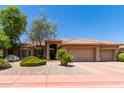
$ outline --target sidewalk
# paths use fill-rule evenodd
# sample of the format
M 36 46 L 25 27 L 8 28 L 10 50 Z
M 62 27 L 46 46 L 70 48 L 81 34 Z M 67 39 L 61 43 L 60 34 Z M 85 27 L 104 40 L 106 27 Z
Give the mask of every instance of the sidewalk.
M 68 87 L 73 88 L 71 87 L 75 88 L 90 87 L 124 87 L 124 75 L 41 75 L 39 76 L 0 76 L 0 87 L 38 87 L 45 88 L 49 87 L 56 88 L 64 88 Z

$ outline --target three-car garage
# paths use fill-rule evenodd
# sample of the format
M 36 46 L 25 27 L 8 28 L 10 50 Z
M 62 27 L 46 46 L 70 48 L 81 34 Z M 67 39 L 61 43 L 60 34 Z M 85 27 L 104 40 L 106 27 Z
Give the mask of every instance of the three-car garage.
M 73 55 L 74 59 L 74 61 L 79 62 L 92 62 L 96 61 L 96 56 L 97 58 L 96 54 L 97 50 L 96 52 L 96 48 L 91 48 L 93 47 L 89 48 L 91 47 L 86 48 L 85 46 L 85 48 L 81 47 L 83 48 L 79 47 L 69 47 L 71 48 L 67 48 L 67 52 L 72 55 Z M 114 56 L 115 50 L 111 49 L 99 49 L 99 53 L 100 61 L 106 62 L 105 61 L 107 62 L 108 61 L 114 61 Z

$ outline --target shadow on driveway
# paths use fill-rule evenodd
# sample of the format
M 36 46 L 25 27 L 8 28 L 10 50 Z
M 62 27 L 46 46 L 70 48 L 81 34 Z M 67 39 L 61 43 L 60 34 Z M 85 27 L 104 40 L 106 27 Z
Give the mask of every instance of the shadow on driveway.
M 63 67 L 74 67 L 76 65 L 72 65 L 69 64 L 69 65 Z M 59 66 L 62 66 L 60 63 Z

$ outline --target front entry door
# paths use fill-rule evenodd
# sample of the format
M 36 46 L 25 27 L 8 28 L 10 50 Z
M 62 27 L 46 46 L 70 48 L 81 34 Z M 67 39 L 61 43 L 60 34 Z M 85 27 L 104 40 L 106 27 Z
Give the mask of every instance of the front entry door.
M 55 60 L 57 47 L 57 44 L 50 44 L 50 58 L 51 60 Z

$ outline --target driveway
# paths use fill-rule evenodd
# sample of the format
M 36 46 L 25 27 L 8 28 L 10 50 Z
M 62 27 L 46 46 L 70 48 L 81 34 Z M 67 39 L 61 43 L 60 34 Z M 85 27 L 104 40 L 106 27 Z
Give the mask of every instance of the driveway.
M 47 63 L 47 65 L 40 66 L 36 67 L 21 67 L 19 66 L 19 62 L 14 62 L 10 64 L 12 64 L 12 68 L 4 70 L 0 70 L 0 75 L 97 75 L 99 74 L 104 75 L 102 74 L 107 75 L 120 75 L 124 74 L 124 63 L 118 62 L 75 62 L 68 66 L 67 67 L 61 66 L 59 62 L 57 61 L 51 61 Z
M 124 63 L 116 62 L 76 62 L 72 64 L 67 67 L 61 66 L 59 62 L 55 61 L 51 61 L 47 63 L 47 65 L 40 66 L 36 67 L 20 67 L 18 62 L 11 63 L 13 67 L 9 69 L 4 70 L 0 70 L 0 87 L 55 87 L 53 88 L 58 87 L 72 87 L 95 87 L 124 87 Z

